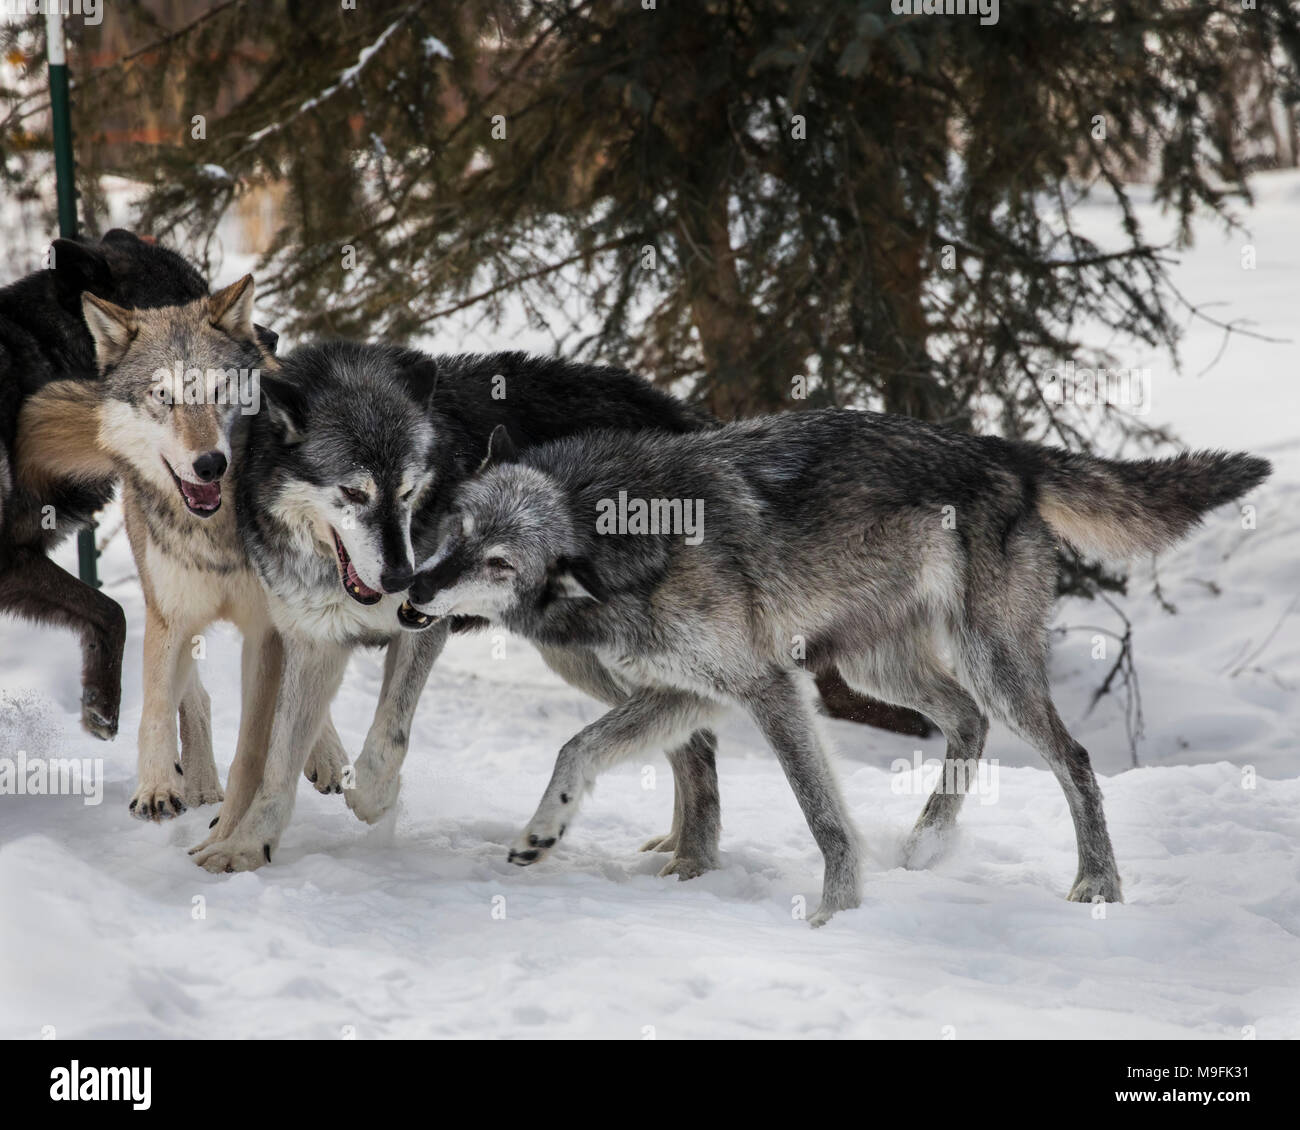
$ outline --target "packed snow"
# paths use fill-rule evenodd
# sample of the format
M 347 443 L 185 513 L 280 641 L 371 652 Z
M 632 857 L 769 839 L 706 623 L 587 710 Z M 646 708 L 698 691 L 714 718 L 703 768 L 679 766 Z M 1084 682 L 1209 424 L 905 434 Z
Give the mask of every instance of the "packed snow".
M 116 512 L 104 516 L 102 578 L 130 619 L 121 736 L 105 746 L 78 729 L 78 649 L 70 635 L 0 621 L 0 758 L 99 758 L 103 802 L 74 795 L 0 795 L 0 936 L 9 959 L 0 972 L 0 1036 L 7 1037 L 759 1037 L 1300 1037 L 1300 421 L 1294 389 L 1300 346 L 1234 338 L 1213 368 L 1221 333 L 1193 322 L 1181 377 L 1153 357 L 1151 423 L 1169 423 L 1187 444 L 1250 449 L 1275 461 L 1275 477 L 1252 496 L 1253 522 L 1234 504 L 1212 513 L 1201 532 L 1159 562 L 1160 605 L 1150 564 L 1139 564 L 1119 607 L 1131 620 L 1146 732 L 1131 755 L 1122 687 L 1089 710 L 1090 697 L 1113 663 L 1121 618 L 1103 604 L 1067 600 L 1057 609 L 1053 672 L 1059 708 L 1099 770 L 1127 902 L 1102 908 L 1064 901 L 1075 870 L 1074 836 L 1062 792 L 1037 755 L 995 724 L 987 744 L 987 789 L 969 800 L 948 850 L 927 871 L 902 870 L 897 851 L 922 804 L 928 770 L 899 767 L 942 757 L 942 739 L 919 741 L 844 723 L 827 723 L 844 789 L 868 851 L 863 904 L 813 931 L 800 916 L 817 905 L 822 863 L 778 766 L 748 722 L 734 716 L 721 728 L 722 869 L 685 883 L 657 877 L 665 857 L 636 850 L 670 823 L 672 780 L 662 756 L 635 760 L 606 775 L 551 858 L 524 871 L 506 863 L 507 846 L 534 811 L 559 746 L 601 709 L 552 675 L 522 640 L 489 634 L 454 639 L 433 675 L 417 716 L 397 811 L 372 829 L 302 782 L 294 818 L 272 865 L 250 874 L 209 876 L 185 856 L 216 812 L 208 807 L 159 827 L 129 818 L 141 693 L 142 598 Z M 1206 225 L 1174 276 L 1185 295 L 1274 338 L 1296 338 L 1295 282 L 1300 276 L 1300 175 L 1260 176 L 1258 209 L 1244 216 L 1258 250 L 1257 269 L 1241 268 L 1243 237 Z M 232 628 L 217 628 L 200 667 L 212 697 L 218 764 L 228 769 L 238 718 L 238 643 Z M 355 656 L 332 715 L 349 749 L 358 752 L 380 687 L 381 655 Z M 515 348 L 518 334 L 429 341 L 434 348 Z M 1085 218 L 1096 234 L 1116 225 L 1113 211 L 1097 204 Z

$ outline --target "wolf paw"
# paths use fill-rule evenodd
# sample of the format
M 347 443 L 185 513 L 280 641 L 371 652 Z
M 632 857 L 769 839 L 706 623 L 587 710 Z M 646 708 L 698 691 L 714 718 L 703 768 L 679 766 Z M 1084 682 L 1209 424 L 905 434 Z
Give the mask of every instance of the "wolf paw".
M 209 758 L 203 766 L 189 765 L 189 771 L 184 773 L 184 786 L 183 793 L 185 805 L 192 808 L 210 804 L 220 804 L 224 799 L 224 794 L 216 768 Z
M 271 846 L 256 839 L 235 835 L 216 842 L 205 848 L 201 847 L 190 850 L 196 864 L 213 873 L 249 871 L 256 869 L 271 861 Z
M 363 765 L 358 763 L 354 785 L 345 790 L 345 802 L 359 819 L 369 824 L 377 823 L 393 808 L 400 790 L 400 774 L 387 778 L 380 778 L 366 771 Z
M 224 792 L 219 781 L 192 785 L 187 781 L 184 794 L 184 801 L 187 807 L 194 808 L 209 804 L 221 804 L 224 800 Z
M 860 900 L 856 899 L 834 901 L 824 900 L 808 921 L 811 928 L 818 928 L 825 925 L 839 910 L 852 909 L 860 905 Z
M 678 837 L 674 831 L 666 834 L 653 837 L 643 843 L 639 849 L 640 852 L 672 852 L 676 850 Z
M 716 869 L 718 865 L 715 861 L 678 855 L 674 855 L 672 859 L 665 865 L 659 873 L 659 877 L 677 876 L 679 880 L 684 881 L 697 877 L 709 871 Z
M 935 827 L 918 825 L 908 835 L 901 848 L 901 863 L 904 868 L 910 870 L 922 870 L 928 868 L 945 854 L 948 846 L 948 840 L 943 831 Z
M 95 686 L 83 687 L 81 725 L 86 732 L 101 740 L 115 740 L 118 728 L 118 708 L 110 703 L 108 696 Z
M 184 787 L 178 774 L 175 782 L 151 785 L 140 784 L 129 804 L 129 810 L 136 819 L 158 822 L 176 817 L 187 810 L 187 805 L 184 799 Z
M 1104 875 L 1100 876 L 1081 876 L 1077 878 L 1067 897 L 1068 901 L 1090 903 L 1100 901 L 1110 903 L 1122 903 L 1123 899 L 1120 881 L 1117 875 Z
M 336 747 L 318 745 L 311 753 L 304 768 L 304 776 L 311 782 L 318 792 L 325 794 L 343 792 L 343 782 L 344 770 L 348 763 L 346 755 Z
M 562 837 L 565 831 L 565 825 L 561 824 L 552 829 L 542 825 L 535 820 L 516 841 L 509 852 L 507 861 L 518 866 L 528 866 L 544 859 L 555 845 Z

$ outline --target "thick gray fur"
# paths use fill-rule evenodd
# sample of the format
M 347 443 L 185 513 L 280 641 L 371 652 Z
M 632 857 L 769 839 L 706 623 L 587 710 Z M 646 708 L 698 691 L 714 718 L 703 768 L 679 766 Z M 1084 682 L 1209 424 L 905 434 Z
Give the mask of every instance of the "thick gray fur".
M 784 769 L 826 862 L 823 899 L 813 924 L 859 902 L 857 841 L 832 777 L 806 691 L 807 671 L 833 661 L 856 690 L 920 710 L 938 722 L 947 739 L 947 767 L 980 757 L 992 714 L 1042 752 L 1064 791 L 1077 833 L 1078 868 L 1069 899 L 1120 901 L 1121 884 L 1088 752 L 1067 732 L 1052 702 L 1047 675 L 1047 619 L 1055 597 L 1057 538 L 1107 553 L 1155 552 L 1185 534 L 1209 508 L 1237 497 L 1266 478 L 1270 465 L 1254 456 L 1198 452 L 1168 460 L 1114 462 L 1002 439 L 964 435 L 901 417 L 831 410 L 789 414 L 687 435 L 593 433 L 497 457 L 461 489 L 443 523 L 438 553 L 419 570 L 410 591 L 413 606 L 430 617 L 485 616 L 549 649 L 577 648 L 594 655 L 631 692 L 623 702 L 564 746 L 541 804 L 510 856 L 525 865 L 543 858 L 570 826 L 580 797 L 606 766 L 658 743 L 671 744 L 709 721 L 722 703 L 737 703 L 757 722 Z M 622 490 L 630 497 L 703 503 L 703 539 L 693 546 L 679 533 L 600 533 L 596 518 Z M 907 848 L 916 857 L 928 836 L 951 828 L 964 797 L 940 785 L 921 813 Z

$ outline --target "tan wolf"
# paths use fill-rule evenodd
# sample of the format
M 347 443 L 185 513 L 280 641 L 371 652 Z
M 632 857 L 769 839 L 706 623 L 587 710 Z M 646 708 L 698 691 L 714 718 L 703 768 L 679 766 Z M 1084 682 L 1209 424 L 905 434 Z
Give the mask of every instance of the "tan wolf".
M 262 587 L 247 563 L 235 525 L 234 507 L 222 502 L 233 486 L 245 429 L 239 423 L 258 410 L 260 372 L 277 368 L 271 336 L 253 325 L 253 279 L 248 275 L 217 293 L 182 306 L 129 310 L 86 294 L 82 309 L 94 341 L 100 382 L 52 382 L 26 403 L 20 422 L 17 465 L 20 477 L 28 486 L 104 474 L 106 461 L 122 485 L 126 529 L 146 600 L 142 714 L 139 733 L 138 786 L 129 806 L 135 817 L 157 821 L 173 817 L 191 806 L 222 801 L 223 794 L 212 753 L 210 702 L 194 663 L 202 648 L 202 633 L 216 620 L 232 621 L 244 635 L 243 689 L 277 673 L 261 669 L 275 653 Z M 328 792 L 345 759 L 331 727 L 327 727 L 325 760 L 313 758 L 319 786 Z M 241 717 L 239 745 L 267 740 L 256 729 L 270 720 Z

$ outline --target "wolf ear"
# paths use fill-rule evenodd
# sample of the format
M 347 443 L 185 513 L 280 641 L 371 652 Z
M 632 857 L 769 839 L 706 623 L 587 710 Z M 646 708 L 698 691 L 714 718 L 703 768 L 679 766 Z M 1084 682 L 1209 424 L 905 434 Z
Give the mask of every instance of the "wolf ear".
M 50 267 L 54 272 L 55 284 L 63 293 L 74 301 L 82 292 L 91 289 L 112 293 L 113 283 L 112 273 L 106 258 L 99 248 L 67 239 L 55 239 L 50 248 Z
M 608 590 L 590 561 L 586 558 L 565 556 L 558 559 L 552 574 L 555 591 L 561 596 L 577 599 L 589 599 L 603 604 L 608 598 Z
M 264 406 L 271 423 L 285 444 L 291 446 L 300 442 L 306 429 L 306 403 L 300 388 L 293 382 L 269 376 L 263 373 L 260 380 L 260 391 Z
M 275 355 L 279 339 L 278 333 L 266 327 L 255 323 L 253 327 L 258 341 L 265 352 L 270 355 Z
M 152 236 L 147 240 L 126 229 L 115 228 L 106 232 L 101 238 L 102 242 L 118 243 L 124 245 L 130 245 L 135 243 L 152 242 Z
M 237 339 L 250 340 L 255 338 L 253 318 L 254 283 L 251 275 L 245 275 L 236 282 L 208 297 L 209 319 L 212 325 Z
M 426 408 L 431 408 L 439 377 L 439 366 L 433 357 L 421 357 L 420 359 L 402 369 L 402 374 L 414 398 Z
M 487 454 L 478 468 L 476 473 L 480 473 L 495 465 L 512 462 L 517 458 L 517 451 L 504 424 L 498 424 L 493 430 L 489 439 Z
M 89 292 L 82 294 L 82 310 L 85 321 L 94 341 L 97 365 L 101 371 L 121 360 L 138 332 L 138 325 L 134 312 L 99 298 Z

